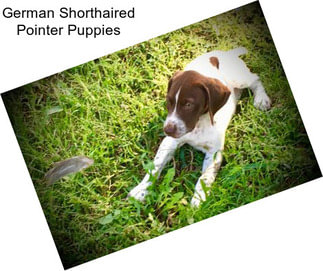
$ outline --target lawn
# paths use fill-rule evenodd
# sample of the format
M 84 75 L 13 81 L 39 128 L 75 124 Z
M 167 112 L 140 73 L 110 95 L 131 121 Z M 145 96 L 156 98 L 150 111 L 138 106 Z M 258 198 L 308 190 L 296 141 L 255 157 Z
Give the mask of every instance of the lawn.
M 92 61 L 9 92 L 2 95 L 34 185 L 65 268 L 70 267 L 127 247 L 254 201 L 321 176 L 314 154 L 270 34 L 257 2 L 175 31 Z M 187 146 L 177 150 L 175 157 L 163 172 L 160 179 L 156 180 L 145 203 L 125 199 L 129 191 L 140 182 L 149 167 L 163 135 L 162 127 L 166 114 L 165 97 L 168 81 L 174 72 L 181 69 L 196 56 L 215 49 L 228 50 L 240 46 L 246 47 L 250 53 L 242 57 L 253 72 L 259 75 L 273 103 L 273 108 L 265 113 L 254 108 L 250 90 L 246 90 L 239 102 L 237 111 L 227 131 L 223 165 L 212 187 L 208 198 L 199 209 L 190 208 L 189 203 L 202 166 L 203 154 Z M 44 176 L 54 163 L 77 155 L 86 155 L 94 160 L 94 164 L 86 170 L 66 177 L 50 186 L 45 185 Z

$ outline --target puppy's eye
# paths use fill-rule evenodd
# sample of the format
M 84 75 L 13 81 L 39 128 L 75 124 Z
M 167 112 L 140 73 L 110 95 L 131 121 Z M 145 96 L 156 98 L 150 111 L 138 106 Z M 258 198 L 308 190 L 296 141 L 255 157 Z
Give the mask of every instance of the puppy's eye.
M 184 107 L 188 109 L 192 107 L 192 103 L 188 102 L 187 103 L 186 102 L 184 106 L 186 106 Z

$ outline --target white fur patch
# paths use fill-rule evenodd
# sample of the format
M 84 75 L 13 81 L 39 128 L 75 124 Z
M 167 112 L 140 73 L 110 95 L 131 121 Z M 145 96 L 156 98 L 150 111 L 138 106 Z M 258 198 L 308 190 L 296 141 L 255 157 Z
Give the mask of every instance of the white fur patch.
M 175 101 L 175 107 L 173 112 L 169 115 L 167 117 L 164 124 L 164 127 L 168 125 L 168 124 L 172 124 L 176 126 L 177 130 L 177 134 L 179 137 L 187 133 L 187 128 L 183 120 L 179 117 L 177 113 L 178 99 L 181 89 L 180 87 L 177 93 L 176 92 Z

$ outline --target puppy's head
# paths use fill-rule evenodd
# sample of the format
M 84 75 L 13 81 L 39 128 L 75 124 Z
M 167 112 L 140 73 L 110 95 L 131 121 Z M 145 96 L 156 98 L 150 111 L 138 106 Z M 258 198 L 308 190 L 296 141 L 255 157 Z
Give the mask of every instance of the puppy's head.
M 226 102 L 230 94 L 230 90 L 218 80 L 204 76 L 194 71 L 180 71 L 175 73 L 169 82 L 167 96 L 166 96 L 168 115 L 164 124 L 164 132 L 168 135 L 177 138 L 181 137 L 194 129 L 201 115 L 208 113 L 210 117 L 211 124 L 213 125 L 213 116 Z

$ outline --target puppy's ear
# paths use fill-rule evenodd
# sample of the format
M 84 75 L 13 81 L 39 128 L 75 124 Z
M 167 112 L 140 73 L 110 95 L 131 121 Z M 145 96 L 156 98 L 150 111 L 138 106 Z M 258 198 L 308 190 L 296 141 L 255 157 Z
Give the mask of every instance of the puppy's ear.
M 214 124 L 213 119 L 214 115 L 227 101 L 231 93 L 229 89 L 218 80 L 210 78 L 208 78 L 208 79 L 203 85 L 206 91 L 207 95 L 207 106 L 210 117 L 211 122 L 212 126 Z
M 167 92 L 168 93 L 175 79 L 183 73 L 183 71 L 176 71 L 170 79 L 168 83 L 168 87 Z

